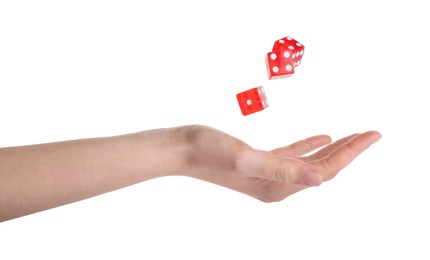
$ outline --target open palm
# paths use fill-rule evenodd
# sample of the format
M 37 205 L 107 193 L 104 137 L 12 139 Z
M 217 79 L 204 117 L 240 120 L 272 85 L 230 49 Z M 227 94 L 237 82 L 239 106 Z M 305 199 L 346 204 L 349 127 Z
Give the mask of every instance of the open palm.
M 321 182 L 329 180 L 335 177 L 337 173 L 348 165 L 362 152 L 382 137 L 377 131 L 371 131 L 360 134 L 354 134 L 331 143 L 331 138 L 326 135 L 315 136 L 299 141 L 288 146 L 269 151 L 263 151 L 254 149 L 242 141 L 212 128 L 201 126 L 192 126 L 189 136 L 193 145 L 189 162 L 188 175 L 197 178 L 204 180 L 241 192 L 266 202 L 280 201 L 292 194 L 312 186 L 319 186 Z M 321 147 L 322 149 L 310 155 L 305 155 Z

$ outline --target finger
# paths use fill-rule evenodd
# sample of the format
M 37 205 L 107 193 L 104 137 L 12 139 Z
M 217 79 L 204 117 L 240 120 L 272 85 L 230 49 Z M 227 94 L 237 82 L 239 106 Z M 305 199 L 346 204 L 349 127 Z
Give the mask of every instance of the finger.
M 321 184 L 323 178 L 317 173 L 318 168 L 303 161 L 291 158 L 285 158 L 274 156 L 273 155 L 256 151 L 251 151 L 238 158 L 237 168 L 237 172 L 241 175 L 249 177 L 254 177 L 273 181 L 288 184 L 300 184 L 308 186 L 317 186 Z
M 299 157 L 314 150 L 330 143 L 331 143 L 331 139 L 330 136 L 324 135 L 317 135 L 319 136 L 315 136 L 302 140 L 301 140 L 290 145 L 270 151 L 274 154 L 278 156 L 285 157 Z
M 337 173 L 348 165 L 360 154 L 381 138 L 381 134 L 375 131 L 371 131 L 358 135 L 354 137 L 347 142 L 340 146 L 330 154 L 323 159 L 319 160 L 314 164 L 321 169 L 321 173 L 324 179 L 328 180 L 334 177 Z
M 330 145 L 311 155 L 304 158 L 307 162 L 320 159 L 326 156 L 344 144 L 349 141 L 353 138 L 357 136 L 359 134 L 353 134 L 351 135 L 338 140 Z

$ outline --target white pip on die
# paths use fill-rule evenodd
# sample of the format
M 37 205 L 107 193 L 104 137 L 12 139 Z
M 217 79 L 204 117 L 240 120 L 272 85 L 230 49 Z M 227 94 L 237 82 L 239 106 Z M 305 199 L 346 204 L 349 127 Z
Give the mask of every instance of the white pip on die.
M 301 62 L 304 52 L 304 45 L 289 36 L 284 38 L 277 40 L 274 44 L 272 51 L 267 54 L 266 59 L 268 73 L 269 79 L 273 79 L 278 78 L 291 76 L 295 71 L 295 67 L 299 66 Z

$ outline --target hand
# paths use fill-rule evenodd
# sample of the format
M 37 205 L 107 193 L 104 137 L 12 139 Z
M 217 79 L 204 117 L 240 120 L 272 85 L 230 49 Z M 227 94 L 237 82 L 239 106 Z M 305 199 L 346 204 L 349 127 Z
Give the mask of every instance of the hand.
M 323 182 L 333 178 L 362 152 L 382 137 L 375 131 L 351 135 L 331 144 L 331 138 L 326 135 L 315 136 L 299 141 L 288 146 L 269 151 L 256 150 L 240 140 L 212 128 L 196 125 L 198 126 L 187 126 L 183 128 L 185 139 L 188 144 L 186 160 L 185 175 L 214 183 L 249 195 L 265 202 L 271 202 L 280 201 L 292 194 L 312 186 L 318 186 Z M 303 155 L 326 145 L 327 146 L 313 154 L 308 156 Z

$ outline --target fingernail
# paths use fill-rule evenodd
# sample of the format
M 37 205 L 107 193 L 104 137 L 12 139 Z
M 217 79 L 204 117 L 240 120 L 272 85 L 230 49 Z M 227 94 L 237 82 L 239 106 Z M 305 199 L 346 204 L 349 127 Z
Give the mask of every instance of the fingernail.
M 321 176 L 315 172 L 311 171 L 309 171 L 304 173 L 304 181 L 307 185 L 312 186 L 317 186 L 321 185 L 322 181 L 323 181 Z
M 372 143 L 373 144 L 379 141 L 382 137 L 383 136 L 379 134 L 377 137 L 375 137 Z

